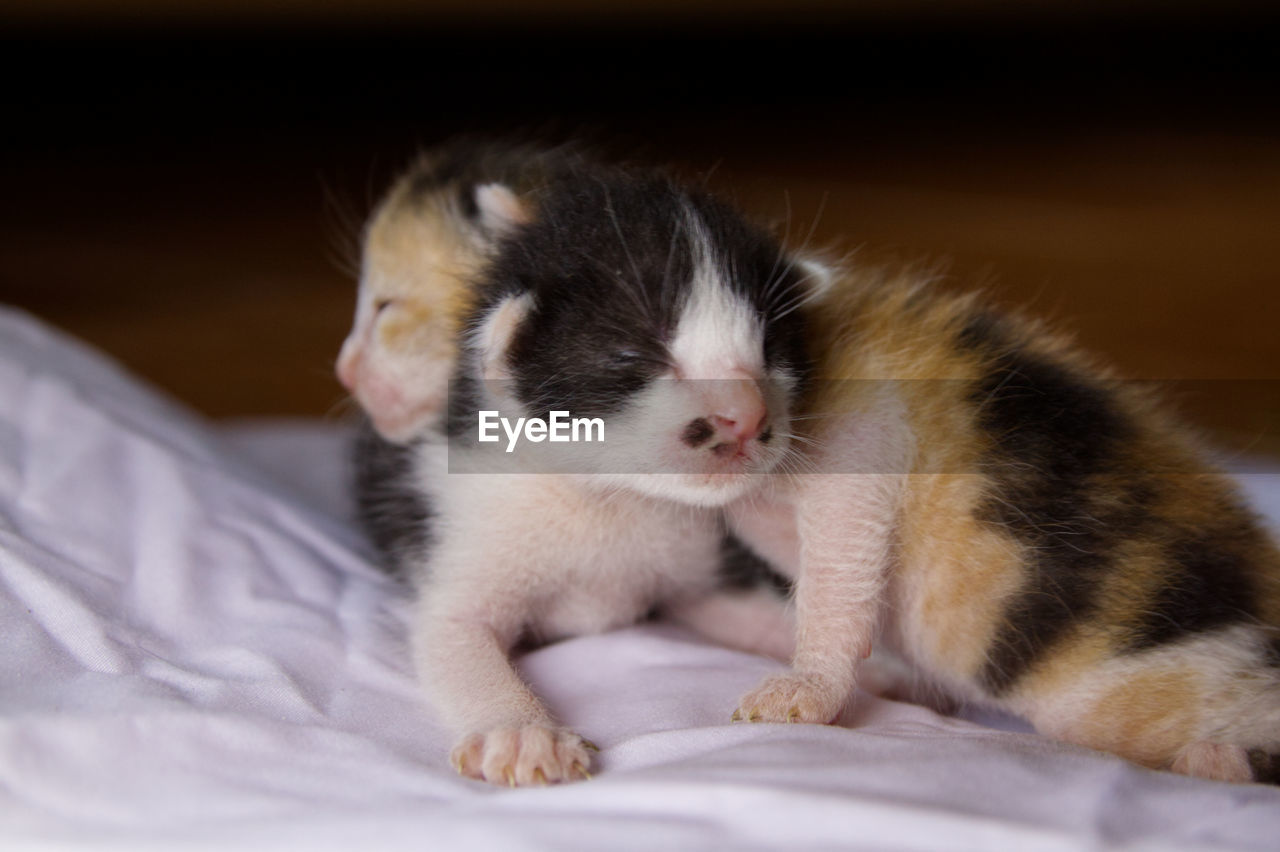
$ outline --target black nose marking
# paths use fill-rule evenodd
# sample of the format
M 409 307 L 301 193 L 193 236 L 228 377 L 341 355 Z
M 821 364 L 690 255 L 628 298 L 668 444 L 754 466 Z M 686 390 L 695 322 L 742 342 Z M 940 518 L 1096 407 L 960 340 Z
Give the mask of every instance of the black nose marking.
M 681 441 L 691 448 L 696 448 L 704 443 L 714 435 L 714 429 L 706 418 L 697 418 L 690 422 L 684 429 L 681 435 Z

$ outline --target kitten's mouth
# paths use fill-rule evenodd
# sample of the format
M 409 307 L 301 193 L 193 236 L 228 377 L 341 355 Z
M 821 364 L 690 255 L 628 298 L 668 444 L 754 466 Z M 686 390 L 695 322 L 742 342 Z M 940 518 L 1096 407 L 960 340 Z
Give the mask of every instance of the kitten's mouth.
M 760 473 L 767 472 L 776 466 L 782 454 L 770 427 L 751 440 L 725 441 L 713 445 L 706 449 L 709 457 L 703 456 L 706 464 L 704 470 L 708 473 L 726 475 Z
M 722 458 L 716 457 L 704 460 L 700 470 L 691 470 L 682 477 L 690 488 L 706 491 L 709 498 L 717 502 L 733 498 L 754 487 L 764 477 L 776 472 L 783 459 L 782 452 L 760 452 L 757 446 L 755 453 L 749 450 L 735 451 Z
M 717 459 L 728 462 L 745 462 L 749 459 L 747 448 L 742 442 L 725 442 L 711 446 L 710 451 Z

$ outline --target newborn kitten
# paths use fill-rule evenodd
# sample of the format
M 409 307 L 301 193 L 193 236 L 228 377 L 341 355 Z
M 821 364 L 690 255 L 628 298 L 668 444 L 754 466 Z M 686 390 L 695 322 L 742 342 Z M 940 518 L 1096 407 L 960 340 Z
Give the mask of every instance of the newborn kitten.
M 374 210 L 365 229 L 355 320 L 340 352 L 336 373 L 365 413 L 355 446 L 355 487 L 360 519 L 391 572 L 403 576 L 426 557 L 425 547 L 431 536 L 431 510 L 422 491 L 406 479 L 414 438 L 421 439 L 443 415 L 456 362 L 463 319 L 474 303 L 478 283 L 500 237 L 530 218 L 538 192 L 579 161 L 579 155 L 568 149 L 461 139 L 423 153 L 398 178 Z
M 486 232 L 497 235 L 467 271 L 417 288 L 438 293 L 465 290 L 473 306 L 464 323 L 454 376 L 448 423 L 418 428 L 407 444 L 392 444 L 370 432 L 362 441 L 362 489 L 375 537 L 420 590 L 412 644 L 423 681 L 446 719 L 465 735 L 452 755 L 459 772 L 504 784 L 552 783 L 584 775 L 591 762 L 583 739 L 559 726 L 513 670 L 507 654 L 522 639 L 542 641 L 629 624 L 659 605 L 690 616 L 725 613 L 718 570 L 724 539 L 720 505 L 750 489 L 757 473 L 775 469 L 788 455 L 788 435 L 770 429 L 776 417 L 784 423 L 805 367 L 798 302 L 808 293 L 801 267 L 772 240 L 702 193 L 683 189 L 661 176 L 575 162 L 529 197 L 501 184 L 484 184 L 474 209 L 498 222 Z M 515 454 L 477 440 L 480 411 L 531 419 L 562 410 L 603 422 L 605 442 L 556 455 L 550 445 L 530 445 Z M 363 358 L 378 322 L 362 285 L 362 308 L 353 337 Z M 353 386 L 360 387 L 358 368 L 349 366 Z
M 810 315 L 816 379 L 799 421 L 809 474 L 775 478 L 774 489 L 729 507 L 734 529 L 749 544 L 797 579 L 797 643 L 791 672 L 768 680 L 741 700 L 735 720 L 831 722 L 853 692 L 860 659 L 879 641 L 897 650 L 930 682 L 951 698 L 991 705 L 1023 716 L 1045 735 L 1111 752 L 1147 766 L 1231 781 L 1280 779 L 1280 552 L 1226 478 L 1212 470 L 1190 436 L 1147 395 L 1093 365 L 1063 338 L 1032 322 L 990 311 L 976 297 L 944 295 L 908 277 L 846 271 Z

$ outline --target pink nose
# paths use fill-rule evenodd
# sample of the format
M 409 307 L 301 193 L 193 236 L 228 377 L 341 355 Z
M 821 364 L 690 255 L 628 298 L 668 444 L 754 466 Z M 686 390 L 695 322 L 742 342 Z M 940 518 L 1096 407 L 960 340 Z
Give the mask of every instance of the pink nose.
M 754 379 L 745 377 L 731 380 L 708 382 L 708 400 L 712 423 L 717 431 L 744 442 L 758 435 L 764 427 L 768 412 L 766 403 L 758 383 Z
M 690 448 L 709 447 L 718 453 L 741 451 L 748 442 L 759 437 L 767 430 L 768 408 L 757 382 L 751 378 L 702 382 L 700 389 L 703 396 L 702 402 L 709 414 L 695 419 L 685 426 L 681 439 Z
M 744 413 L 735 411 L 725 415 L 717 414 L 710 418 L 713 428 L 717 434 L 740 443 L 744 443 L 758 436 L 763 429 L 768 413 L 762 408 Z

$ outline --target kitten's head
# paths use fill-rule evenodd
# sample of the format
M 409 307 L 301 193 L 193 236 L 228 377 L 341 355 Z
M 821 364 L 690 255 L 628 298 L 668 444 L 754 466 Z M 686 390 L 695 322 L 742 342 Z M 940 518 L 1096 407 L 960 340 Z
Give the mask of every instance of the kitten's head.
M 519 147 L 478 146 L 458 143 L 424 155 L 395 184 L 375 210 L 365 230 L 361 273 L 354 324 L 342 347 L 335 371 L 341 383 L 352 393 L 384 439 L 406 442 L 436 418 L 445 408 L 448 380 L 456 364 L 458 330 L 474 301 L 476 281 L 498 238 L 530 217 L 530 193 L 547 170 L 553 152 Z
M 538 218 L 505 240 L 489 271 L 489 283 L 470 323 L 468 369 L 490 390 L 455 411 L 452 433 L 466 436 L 467 406 L 479 399 L 498 400 L 523 415 L 546 418 L 552 410 L 604 421 L 604 440 L 571 446 L 575 468 L 611 485 L 698 505 L 722 505 L 749 490 L 755 474 L 775 471 L 789 452 L 789 417 L 808 369 L 801 304 L 826 284 L 825 269 L 787 253 L 773 238 L 715 199 L 648 173 L 599 170 L 562 183 L 541 202 Z

